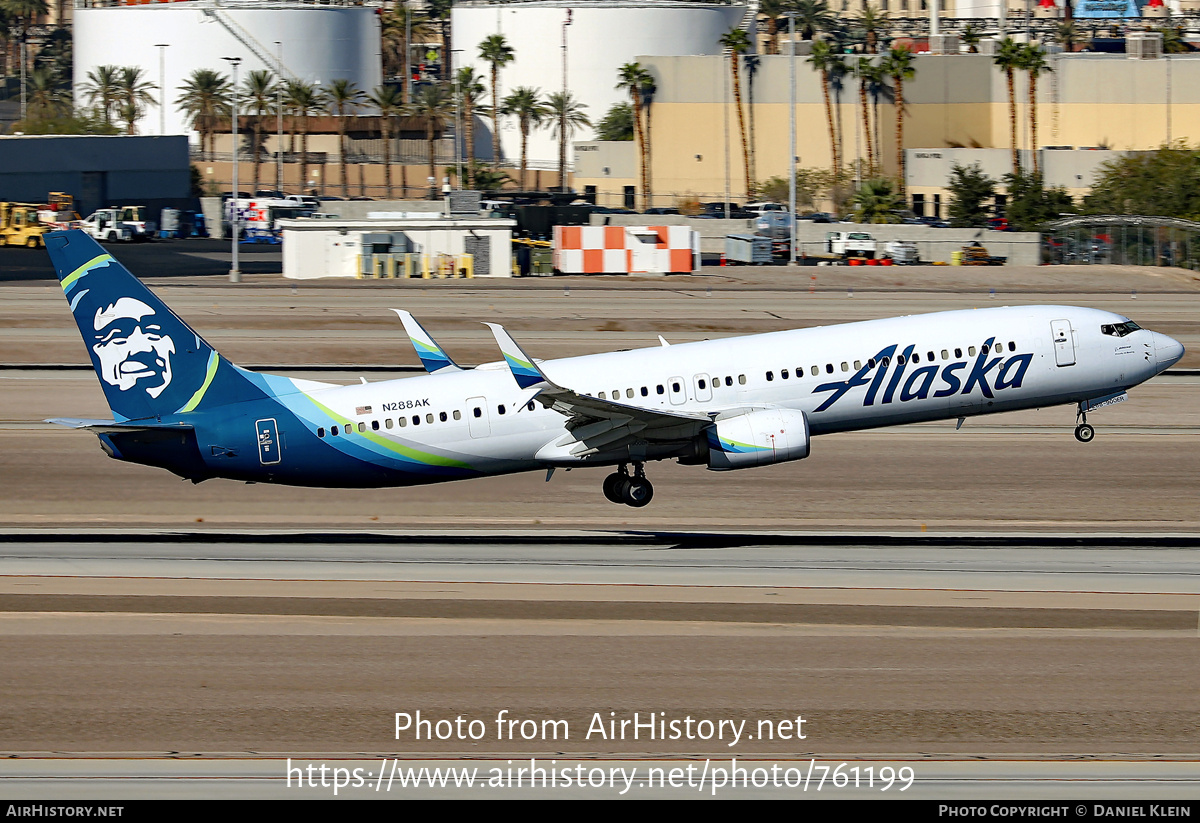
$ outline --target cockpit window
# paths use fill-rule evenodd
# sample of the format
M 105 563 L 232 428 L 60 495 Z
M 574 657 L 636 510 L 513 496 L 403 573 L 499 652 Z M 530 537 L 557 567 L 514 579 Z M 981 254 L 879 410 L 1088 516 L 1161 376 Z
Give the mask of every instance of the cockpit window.
M 1142 328 L 1132 321 L 1115 324 L 1106 324 L 1101 326 L 1102 333 L 1106 335 L 1118 337 L 1123 337 Z

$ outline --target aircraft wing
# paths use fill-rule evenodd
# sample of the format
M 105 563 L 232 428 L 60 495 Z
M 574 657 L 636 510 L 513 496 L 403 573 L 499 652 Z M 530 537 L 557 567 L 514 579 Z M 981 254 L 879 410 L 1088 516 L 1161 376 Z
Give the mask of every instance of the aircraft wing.
M 456 364 L 411 314 L 404 310 L 392 309 L 398 316 L 402 322 L 416 352 L 427 372 L 431 374 L 445 374 L 462 371 L 461 367 Z
M 537 364 L 499 324 L 486 323 L 492 331 L 517 384 L 524 389 L 538 389 L 533 399 L 542 405 L 567 417 L 568 435 L 547 445 L 537 454 L 540 460 L 576 460 L 600 453 L 623 449 L 638 440 L 653 441 L 661 443 L 685 442 L 696 436 L 711 423 L 711 417 L 704 413 L 647 409 L 592 397 L 558 385 L 549 379 Z

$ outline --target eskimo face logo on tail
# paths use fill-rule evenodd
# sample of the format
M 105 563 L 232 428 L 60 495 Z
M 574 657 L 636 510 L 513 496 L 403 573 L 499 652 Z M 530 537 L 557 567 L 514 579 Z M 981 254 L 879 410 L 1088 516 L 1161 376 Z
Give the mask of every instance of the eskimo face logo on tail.
M 172 382 L 172 357 L 176 351 L 174 341 L 164 330 L 152 308 L 142 301 L 128 297 L 121 297 L 113 303 L 97 309 L 93 322 L 95 334 L 92 349 L 99 361 L 101 379 L 125 392 L 139 385 L 153 398 L 158 398 Z

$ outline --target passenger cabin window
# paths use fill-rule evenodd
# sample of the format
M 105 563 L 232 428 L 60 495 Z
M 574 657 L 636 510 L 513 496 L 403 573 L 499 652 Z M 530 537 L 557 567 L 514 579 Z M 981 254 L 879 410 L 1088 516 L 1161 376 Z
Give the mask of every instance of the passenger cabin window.
M 506 412 L 506 407 L 502 404 L 497 404 L 497 413 L 500 415 L 504 415 Z
M 819 375 L 819 366 L 815 365 L 811 367 L 811 375 L 815 376 Z
M 706 389 L 707 385 L 707 381 L 703 379 L 699 379 L 697 384 L 699 389 L 702 390 Z
M 440 421 L 443 422 L 447 422 L 448 418 L 448 416 L 446 412 L 440 412 L 439 417 Z
M 453 413 L 453 419 L 457 421 L 457 420 L 461 420 L 461 412 L 458 410 L 454 410 Z M 531 400 L 531 404 L 532 406 L 532 402 Z
M 473 416 L 476 418 L 482 418 L 482 412 L 480 407 L 475 407 L 473 410 Z
M 849 364 L 843 360 L 840 365 L 840 367 L 842 372 L 849 372 Z
M 641 396 L 646 397 L 650 394 L 649 393 L 648 387 L 643 386 L 640 390 Z
M 432 413 L 427 413 L 425 416 L 426 423 L 431 425 L 434 421 L 434 417 Z
M 741 386 L 746 384 L 746 375 L 742 374 L 738 376 L 738 382 Z
M 348 435 L 352 433 L 352 425 L 348 423 L 349 424 L 345 424 L 344 429 L 344 433 Z
M 339 428 L 336 426 L 330 428 L 330 432 L 331 436 L 335 437 L 339 436 Z
M 774 375 L 772 371 L 767 371 L 765 375 L 766 379 L 768 382 L 772 382 L 774 379 Z
M 385 428 L 391 429 L 393 426 L 393 421 L 391 418 L 387 418 L 386 420 L 385 418 Z
M 960 348 L 955 348 L 954 353 L 956 358 L 961 358 L 962 356 L 962 349 Z
M 665 392 L 665 387 L 661 384 L 656 385 L 656 393 L 659 395 L 663 395 Z
M 605 391 L 600 391 L 598 394 L 598 398 L 603 400 L 607 400 L 607 395 Z
M 372 428 L 372 430 L 377 431 L 379 430 L 380 426 L 379 421 L 377 420 L 373 420 L 371 424 Z
M 726 376 L 725 379 L 725 385 L 730 388 L 733 384 L 733 380 L 732 376 Z
M 1015 342 L 1011 341 L 1008 344 L 1008 349 L 1010 352 L 1014 352 L 1016 348 L 1016 346 Z
M 531 400 L 527 404 L 527 410 L 531 412 L 535 410 L 535 401 Z M 455 412 L 456 418 L 457 420 L 457 412 Z
M 826 364 L 826 373 L 829 374 L 833 374 L 834 372 L 834 367 L 832 363 L 828 363 L 830 364 Z
M 626 388 L 626 398 L 631 399 L 635 397 L 635 390 L 632 388 Z
M 411 419 L 414 426 L 420 425 L 420 416 L 418 415 L 413 415 Z
M 949 355 L 948 350 L 942 350 L 941 353 L 941 357 L 944 361 L 945 360 L 949 359 Z
M 677 382 L 672 382 L 672 392 L 681 392 L 681 385 Z
M 785 368 L 781 370 L 781 378 L 787 380 L 785 379 L 789 379 L 789 370 Z
M 325 436 L 325 431 L 324 427 L 318 427 L 317 432 L 318 437 L 320 438 L 324 438 Z
M 862 364 L 860 360 L 855 360 L 854 363 L 854 368 L 855 370 L 859 370 L 862 368 Z
M 397 419 L 398 426 L 402 428 L 407 426 L 407 418 L 401 417 Z
M 969 356 L 974 356 L 976 353 L 976 349 L 974 346 L 970 346 L 968 349 Z
M 365 432 L 366 426 L 364 422 L 360 421 L 357 425 L 358 430 L 361 434 L 361 432 Z

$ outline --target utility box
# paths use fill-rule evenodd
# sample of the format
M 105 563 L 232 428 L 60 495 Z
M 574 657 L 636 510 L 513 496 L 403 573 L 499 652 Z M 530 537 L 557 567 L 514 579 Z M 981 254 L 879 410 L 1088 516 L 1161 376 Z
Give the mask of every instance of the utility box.
M 758 235 L 726 235 L 725 246 L 725 258 L 727 262 L 762 265 L 773 263 L 772 246 L 772 238 Z

